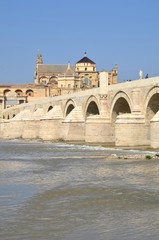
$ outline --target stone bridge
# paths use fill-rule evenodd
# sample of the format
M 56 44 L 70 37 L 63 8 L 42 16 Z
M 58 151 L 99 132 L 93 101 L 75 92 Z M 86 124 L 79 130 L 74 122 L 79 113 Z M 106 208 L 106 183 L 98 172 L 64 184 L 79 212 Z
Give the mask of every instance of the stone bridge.
M 0 125 L 0 137 L 12 139 L 14 138 L 35 139 L 73 141 L 80 141 L 90 143 L 101 143 L 106 145 L 127 146 L 149 146 L 153 148 L 159 148 L 159 77 L 130 81 L 112 85 L 108 85 L 108 74 L 104 71 L 100 73 L 100 87 L 82 91 L 77 93 L 63 95 L 55 97 L 49 97 L 42 101 L 18 105 L 18 106 L 3 110 Z

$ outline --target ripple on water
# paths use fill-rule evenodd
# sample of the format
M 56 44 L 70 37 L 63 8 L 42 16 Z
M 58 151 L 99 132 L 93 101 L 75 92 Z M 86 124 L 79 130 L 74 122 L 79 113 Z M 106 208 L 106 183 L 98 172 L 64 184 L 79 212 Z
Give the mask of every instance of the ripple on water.
M 132 240 L 136 239 L 145 240 L 158 240 L 159 232 L 159 193 L 158 189 L 159 179 L 159 161 L 149 161 L 142 159 L 138 159 L 134 161 L 131 159 L 110 159 L 106 157 L 115 152 L 114 149 L 107 149 L 100 147 L 48 143 L 11 141 L 5 141 L 0 147 L 0 213 L 0 238 L 4 240 L 26 240 L 30 239 L 47 240 L 57 239 L 62 240 L 86 239 L 90 240 L 95 239 L 106 240 L 120 240 L 127 239 Z M 118 149 L 115 153 L 120 154 L 127 154 L 131 151 Z M 137 154 L 136 149 L 133 153 Z

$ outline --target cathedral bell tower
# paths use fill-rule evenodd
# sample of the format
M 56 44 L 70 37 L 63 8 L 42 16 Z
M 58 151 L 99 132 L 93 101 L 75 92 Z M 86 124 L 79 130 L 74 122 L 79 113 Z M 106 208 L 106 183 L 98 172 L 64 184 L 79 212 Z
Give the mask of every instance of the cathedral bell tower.
M 34 76 L 34 84 L 38 84 L 39 83 L 38 76 L 38 72 L 37 69 L 38 71 L 38 66 L 39 64 L 43 64 L 42 56 L 39 51 L 38 49 L 38 53 L 37 56 L 35 69 Z
M 43 64 L 42 56 L 38 50 L 37 58 L 36 63 L 37 64 Z

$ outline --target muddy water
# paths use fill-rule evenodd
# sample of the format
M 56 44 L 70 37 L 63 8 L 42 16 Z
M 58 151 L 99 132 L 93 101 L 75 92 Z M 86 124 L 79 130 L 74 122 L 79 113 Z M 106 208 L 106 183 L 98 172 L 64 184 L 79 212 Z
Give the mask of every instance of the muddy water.
M 5 240 L 73 240 L 77 239 L 82 240 L 130 240 L 134 239 L 147 240 L 158 240 L 159 232 L 159 160 L 155 159 L 148 160 L 144 159 L 110 159 L 109 156 L 114 153 L 119 154 L 129 154 L 128 150 L 123 151 L 99 147 L 76 145 L 70 145 L 58 143 L 49 143 L 18 141 L 0 141 L 0 239 Z M 139 153 L 139 151 L 135 151 L 131 154 Z

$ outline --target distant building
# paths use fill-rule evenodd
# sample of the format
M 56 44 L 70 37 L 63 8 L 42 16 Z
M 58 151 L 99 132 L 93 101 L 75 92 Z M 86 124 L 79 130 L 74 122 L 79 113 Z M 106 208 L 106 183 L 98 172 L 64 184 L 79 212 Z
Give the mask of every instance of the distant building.
M 72 91 L 77 91 L 90 88 L 98 87 L 99 85 L 99 71 L 96 70 L 96 63 L 94 62 L 86 56 L 86 52 L 84 57 L 78 61 L 75 65 L 73 65 L 69 63 L 64 65 L 46 64 L 43 63 L 42 56 L 40 53 L 38 53 L 35 70 L 34 81 L 35 84 L 50 85 L 53 89 L 57 84 L 60 94 L 61 94 Z M 108 71 L 109 77 L 109 84 L 117 84 L 118 69 L 116 65 L 111 71 Z
M 78 61 L 74 65 L 69 63 L 67 64 L 44 64 L 43 62 L 42 55 L 38 52 L 35 69 L 34 76 L 34 84 L 0 84 L 0 108 L 6 108 L 14 105 L 37 100 L 43 98 L 51 96 L 55 96 L 68 93 L 85 90 L 86 89 L 98 87 L 100 85 L 99 80 L 99 72 L 96 68 L 96 63 L 87 57 L 86 52 L 83 58 Z M 116 84 L 118 75 L 118 69 L 116 65 L 112 70 L 108 71 L 109 80 L 109 84 Z

